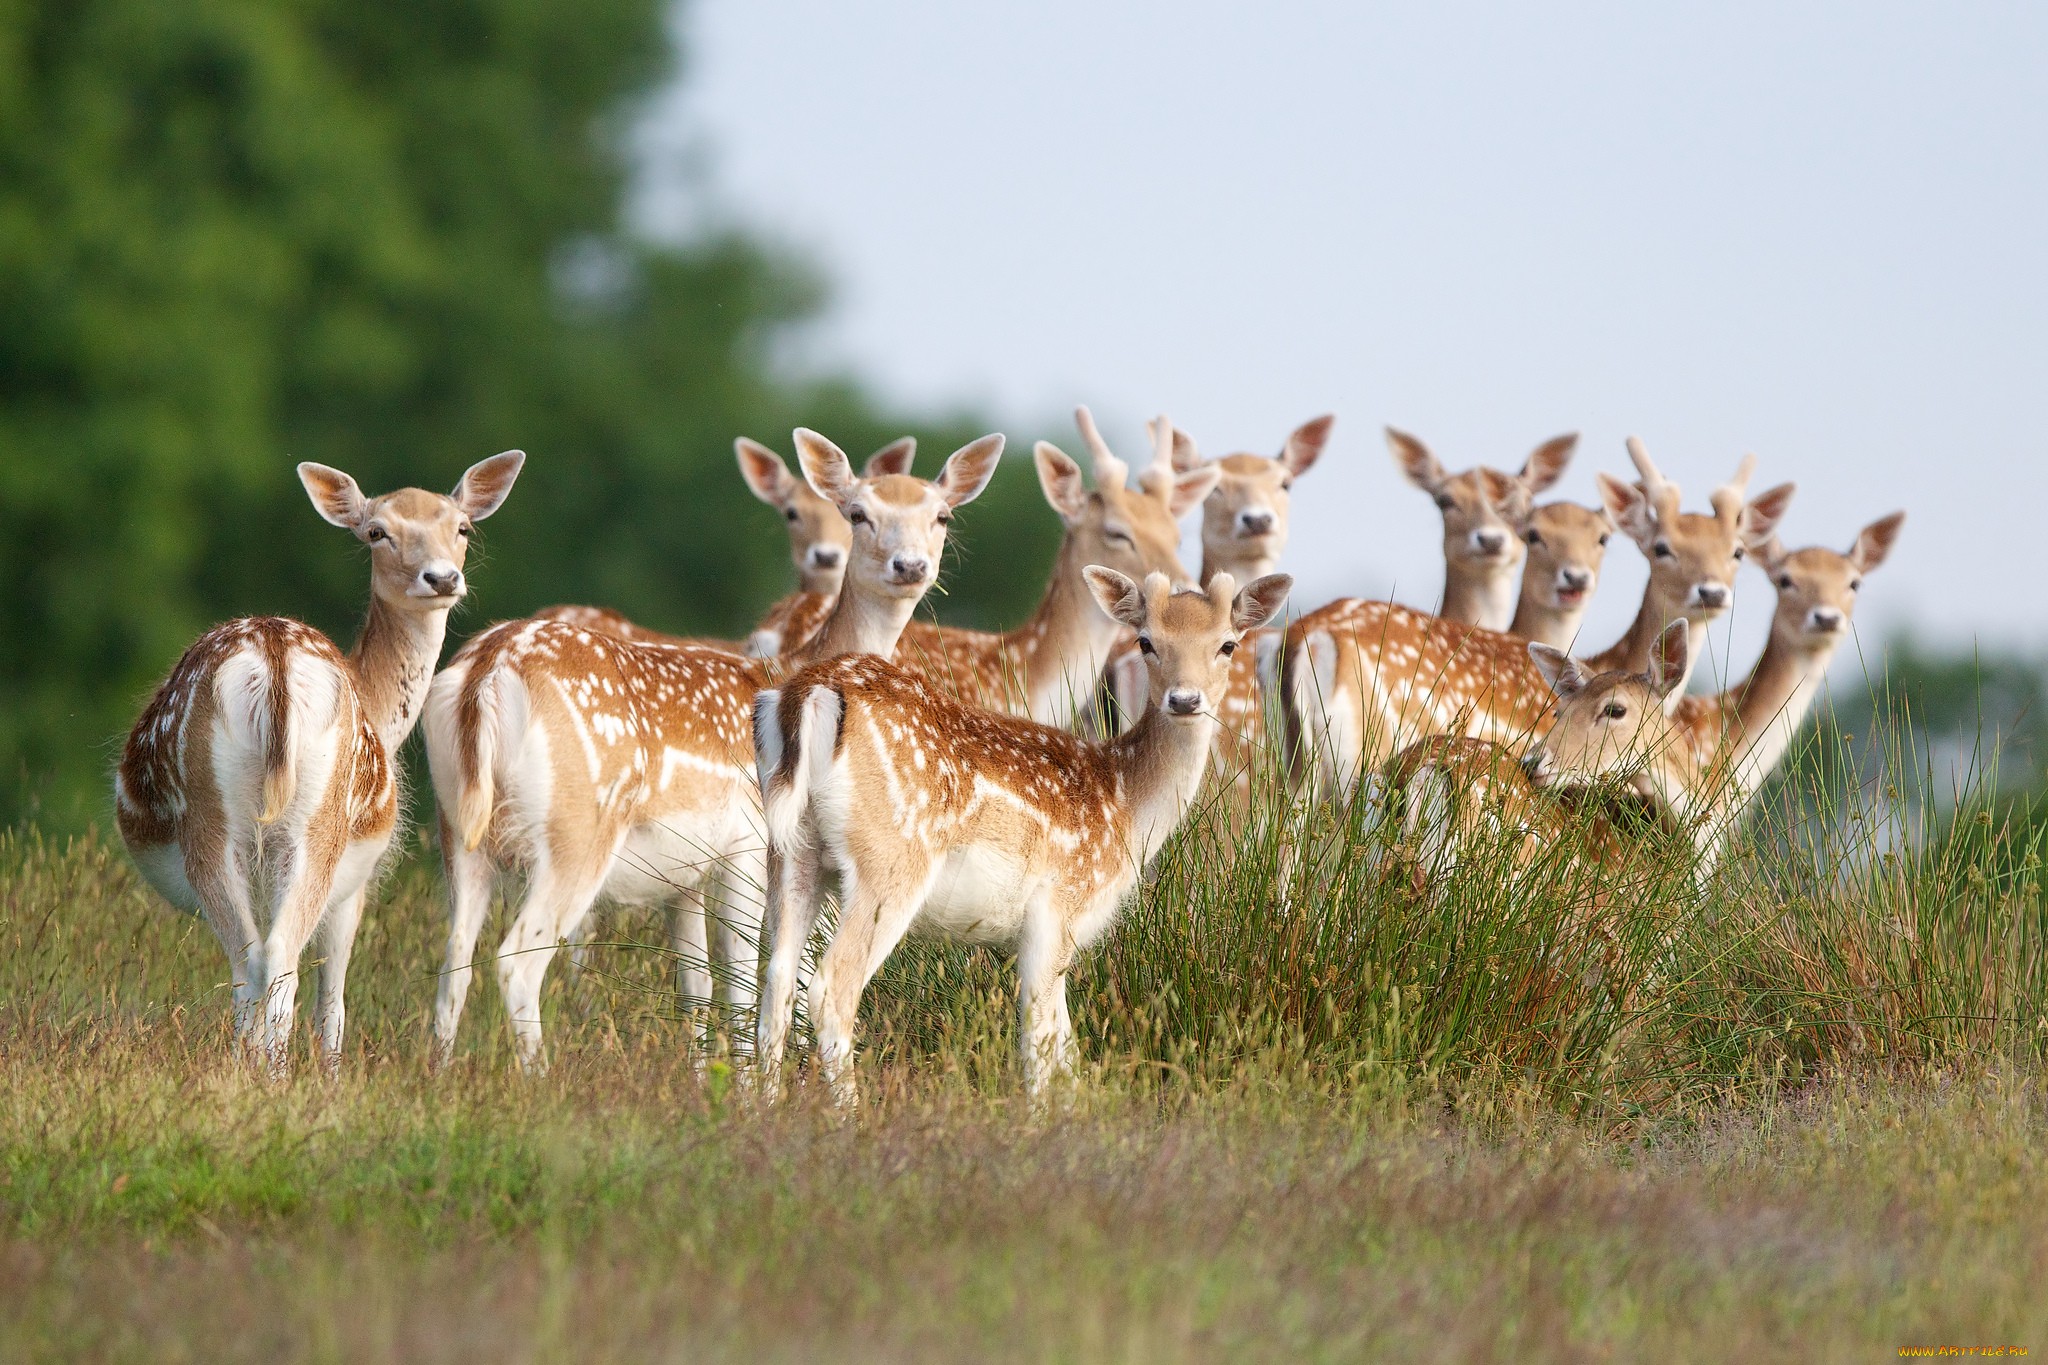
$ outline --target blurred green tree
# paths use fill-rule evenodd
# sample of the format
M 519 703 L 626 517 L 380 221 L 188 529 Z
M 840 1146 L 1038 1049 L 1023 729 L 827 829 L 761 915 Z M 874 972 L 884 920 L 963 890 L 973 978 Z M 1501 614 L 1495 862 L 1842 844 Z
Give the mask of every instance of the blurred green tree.
M 299 458 L 342 466 L 373 491 L 410 483 L 446 488 L 471 460 L 516 445 L 533 457 L 508 508 L 484 530 L 468 626 L 558 601 L 598 601 L 671 629 L 739 633 L 790 577 L 778 524 L 734 474 L 730 440 L 745 432 L 786 451 L 792 424 L 817 426 L 859 454 L 906 430 L 924 438 L 923 466 L 983 428 L 967 414 L 922 421 L 884 410 L 849 379 L 789 380 L 772 363 L 777 343 L 820 309 L 822 284 L 805 266 L 736 234 L 674 247 L 637 239 L 620 224 L 630 168 L 623 134 L 647 97 L 676 74 L 663 0 L 418 0 L 395 6 L 324 0 L 0 0 L 0 824 L 38 809 L 45 824 L 75 826 L 105 811 L 104 777 L 128 723 L 156 678 L 202 628 L 228 616 L 279 611 L 349 638 L 365 592 L 360 554 L 310 512 L 291 470 Z M 960 528 L 972 565 L 953 575 L 947 617 L 986 623 L 1021 616 L 1058 529 L 1024 461 L 1011 461 Z

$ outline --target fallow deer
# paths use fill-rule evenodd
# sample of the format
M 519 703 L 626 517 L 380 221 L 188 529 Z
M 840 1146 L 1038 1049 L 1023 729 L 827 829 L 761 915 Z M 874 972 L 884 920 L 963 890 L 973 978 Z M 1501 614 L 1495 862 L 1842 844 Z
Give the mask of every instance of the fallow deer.
M 1084 567 L 1095 563 L 1137 576 L 1160 571 L 1176 582 L 1187 576 L 1178 555 L 1179 517 L 1202 501 L 1222 477 L 1212 466 L 1183 472 L 1173 468 L 1171 428 L 1155 438 L 1155 460 L 1134 489 L 1128 485 L 1129 469 L 1103 441 L 1086 406 L 1076 409 L 1076 423 L 1092 458 L 1095 488 L 1087 489 L 1079 465 L 1050 442 L 1039 442 L 1033 450 L 1043 492 L 1066 528 L 1044 596 L 1030 619 L 1013 631 L 994 633 L 911 622 L 894 655 L 897 665 L 954 698 L 1043 722 L 1067 725 L 1093 700 L 1104 667 L 1117 643 L 1120 627 L 1096 609 L 1084 579 Z
M 1594 509 L 1567 502 L 1554 502 L 1532 508 L 1517 521 L 1517 533 L 1528 549 L 1517 608 L 1506 633 L 1565 650 L 1573 645 L 1595 589 L 1607 545 L 1616 523 L 1605 508 Z
M 472 955 L 498 868 L 514 864 L 527 870 L 526 894 L 503 944 L 497 970 L 520 1059 L 530 1066 L 541 1059 L 540 992 L 549 959 L 598 900 L 672 906 L 671 933 L 685 996 L 710 996 L 703 896 L 714 880 L 724 880 L 729 912 L 721 917 L 729 1003 L 744 1013 L 754 994 L 755 946 L 740 899 L 764 881 L 748 711 L 757 690 L 792 667 L 849 653 L 887 653 L 936 575 L 952 511 L 981 493 L 1004 444 L 992 434 L 956 451 L 935 483 L 897 473 L 858 479 L 842 451 L 814 431 L 798 430 L 795 442 L 807 479 L 853 526 L 844 584 L 823 630 L 801 649 L 775 660 L 752 660 L 709 649 L 625 641 L 550 622 L 507 622 L 473 639 L 435 681 L 425 717 L 429 759 L 441 812 L 442 845 L 450 895 L 450 931 L 434 1023 L 440 1056 L 451 1051 L 470 977 Z
M 762 444 L 742 436 L 734 442 L 741 475 L 757 498 L 784 515 L 792 559 L 799 574 L 799 590 L 777 601 L 742 646 L 707 638 L 678 636 L 642 627 L 615 609 L 581 605 L 555 606 L 536 612 L 533 619 L 550 620 L 635 641 L 702 645 L 744 652 L 753 657 L 770 657 L 805 643 L 824 624 L 840 586 L 852 530 L 834 506 L 792 475 L 780 455 Z M 915 437 L 902 437 L 872 454 L 863 466 L 862 477 L 872 479 L 887 474 L 908 474 L 915 455 Z
M 345 977 L 369 886 L 393 836 L 399 803 L 394 752 L 414 726 L 443 642 L 447 615 L 468 591 L 463 569 L 473 525 L 503 504 L 525 457 L 511 450 L 472 466 L 449 497 L 410 488 L 368 499 L 348 474 L 313 462 L 299 464 L 298 474 L 319 514 L 368 546 L 373 594 L 365 624 L 347 656 L 312 627 L 281 617 L 246 618 L 212 628 L 187 650 L 145 709 L 127 741 L 115 780 L 117 828 L 147 880 L 176 908 L 203 913 L 230 961 L 237 1037 L 276 1075 L 287 1066 L 301 955 L 317 930 L 326 944 L 317 1004 L 318 1038 L 324 1066 L 337 1067 L 345 1023 Z
M 1417 739 L 1462 733 L 1523 749 L 1547 724 L 1551 693 L 1517 637 L 1449 622 L 1389 602 L 1340 599 L 1292 622 L 1284 648 L 1282 700 L 1295 778 L 1315 795 L 1349 797 L 1360 775 Z M 1643 480 L 1639 486 L 1601 477 L 1603 500 L 1618 524 L 1636 540 L 1650 561 L 1650 576 L 1638 616 L 1617 644 L 1585 661 L 1594 672 L 1642 670 L 1665 623 L 1682 615 L 1696 628 L 1722 616 L 1732 600 L 1732 582 L 1748 542 L 1768 536 L 1788 505 L 1795 487 L 1786 483 L 1744 502 L 1754 457 L 1744 458 L 1735 480 L 1713 492 L 1711 515 L 1681 513 L 1678 487 L 1663 478 L 1637 440 L 1628 443 Z
M 845 888 L 838 924 L 809 989 L 811 1019 L 825 1073 L 842 1104 L 858 1097 L 851 1069 L 854 1018 L 862 990 L 905 934 L 913 928 L 953 938 L 1016 945 L 1024 1075 L 1034 1093 L 1073 1062 L 1073 1037 L 1064 979 L 1075 954 L 1103 933 L 1145 864 L 1177 826 L 1199 785 L 1215 728 L 1210 699 L 1224 683 L 1238 642 L 1277 612 L 1292 583 L 1280 574 L 1238 588 L 1226 572 L 1204 588 L 1175 592 L 1165 574 L 1150 574 L 1142 587 L 1111 569 L 1090 565 L 1085 580 L 1104 613 L 1137 632 L 1151 672 L 1150 707 L 1132 731 L 1094 743 L 1047 726 L 961 704 L 920 678 L 876 658 L 841 659 L 807 669 L 756 701 L 755 736 L 770 834 L 784 871 L 773 892 L 773 946 L 759 1019 L 757 1059 L 772 1090 L 790 1026 L 799 958 L 815 917 L 820 873 L 837 868 Z
M 1577 434 L 1557 437 L 1537 447 L 1515 476 L 1482 465 L 1452 476 L 1421 440 L 1389 426 L 1385 432 L 1394 459 L 1409 482 L 1431 496 L 1443 514 L 1445 577 L 1444 597 L 1436 614 L 1444 619 L 1497 631 L 1507 629 L 1515 609 L 1515 580 L 1526 550 L 1513 525 L 1532 499 L 1561 478 L 1576 448 Z

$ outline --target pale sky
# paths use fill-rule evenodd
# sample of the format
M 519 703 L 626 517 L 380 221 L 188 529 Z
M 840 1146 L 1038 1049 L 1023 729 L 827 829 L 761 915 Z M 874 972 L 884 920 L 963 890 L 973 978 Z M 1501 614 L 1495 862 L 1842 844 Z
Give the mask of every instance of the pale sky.
M 831 317 L 792 364 L 847 365 L 899 400 L 986 408 L 1018 439 L 1046 433 L 1076 401 L 1092 404 L 1118 448 L 1142 451 L 1140 420 L 1164 410 L 1211 452 L 1275 450 L 1289 428 L 1324 410 L 1339 417 L 1330 451 L 1298 488 L 1290 556 L 1297 612 L 1349 592 L 1433 605 L 1441 577 L 1435 509 L 1397 477 L 1380 432 L 1390 422 L 1423 437 L 1452 469 L 1483 461 L 1510 469 L 1551 434 L 1583 432 L 1579 458 L 1555 495 L 1593 502 L 1595 469 L 1627 470 L 1622 438 L 1639 433 L 1694 509 L 1751 449 L 1762 459 L 1756 486 L 1798 480 L 1785 540 L 1846 548 L 1860 525 L 1899 506 L 1910 514 L 1898 551 L 1868 585 L 1859 618 L 1866 646 L 1906 619 L 1945 639 L 2048 644 L 2048 606 L 2039 592 L 2048 423 L 2038 409 L 2048 362 L 2048 9 L 2015 5 L 1490 5 L 896 4 L 699 0 L 682 19 L 691 76 L 649 119 L 642 221 L 662 233 L 738 221 L 813 256 L 836 286 Z M 1639 553 L 1617 537 L 1584 639 L 1603 646 L 1632 616 L 1645 573 Z M 1769 617 L 1770 586 L 1749 570 L 1721 654 L 1746 668 Z

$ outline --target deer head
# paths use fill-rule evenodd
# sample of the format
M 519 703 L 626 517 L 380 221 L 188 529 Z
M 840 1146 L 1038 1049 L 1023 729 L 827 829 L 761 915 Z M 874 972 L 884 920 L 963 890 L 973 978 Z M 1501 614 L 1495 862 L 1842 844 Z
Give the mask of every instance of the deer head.
M 1181 472 L 1173 468 L 1171 426 L 1162 418 L 1154 425 L 1167 428 L 1163 439 L 1155 437 L 1155 461 L 1135 489 L 1129 486 L 1129 467 L 1112 453 L 1097 429 L 1086 406 L 1076 409 L 1076 423 L 1093 460 L 1094 488 L 1088 489 L 1079 464 L 1050 442 L 1039 441 L 1033 452 L 1043 492 L 1068 529 L 1068 551 L 1083 564 L 1101 564 L 1132 577 L 1159 572 L 1178 584 L 1189 578 L 1179 558 L 1179 517 L 1202 501 L 1214 487 L 1219 473 L 1205 466 Z
M 1863 575 L 1885 562 L 1904 522 L 1904 511 L 1888 515 L 1864 527 L 1846 554 L 1818 546 L 1787 552 L 1773 534 L 1758 538 L 1751 543 L 1752 556 L 1777 588 L 1777 603 L 1772 629 L 1774 637 L 1806 652 L 1830 652 L 1850 628 Z
M 896 471 L 856 476 L 845 452 L 819 433 L 801 427 L 794 432 L 796 451 L 810 489 L 836 509 L 849 526 L 847 575 L 856 575 L 884 596 L 919 599 L 936 579 L 953 509 L 978 497 L 992 475 L 1004 444 L 1002 435 L 986 435 L 950 455 L 936 481 L 928 482 Z
M 496 511 L 510 491 L 524 461 L 524 453 L 513 449 L 472 465 L 448 497 L 409 487 L 374 498 L 365 498 L 352 476 L 319 463 L 303 462 L 297 472 L 316 510 L 326 521 L 350 531 L 371 549 L 373 594 L 381 604 L 407 611 L 447 611 L 467 593 L 463 569 L 473 525 Z
M 1218 570 L 1253 564 L 1268 566 L 1278 561 L 1287 541 L 1292 482 L 1314 465 L 1326 446 L 1334 418 L 1326 414 L 1303 424 L 1290 435 L 1277 456 L 1271 458 L 1249 453 L 1230 454 L 1212 463 L 1219 475 L 1216 485 L 1203 502 L 1202 541 L 1206 577 Z M 1176 429 L 1172 459 L 1177 471 L 1200 469 L 1205 464 L 1190 437 Z
M 1597 476 L 1604 507 L 1617 525 L 1635 541 L 1650 563 L 1651 581 L 1645 604 L 1665 618 L 1682 613 L 1695 624 L 1704 624 L 1722 615 L 1732 602 L 1735 574 L 1750 544 L 1770 536 L 1789 505 L 1797 486 L 1784 483 L 1745 503 L 1746 488 L 1755 468 L 1755 456 L 1745 456 L 1732 480 L 1711 494 L 1712 514 L 1682 513 L 1679 487 L 1662 476 L 1639 439 L 1630 436 L 1627 448 L 1641 478 L 1633 485 L 1603 473 Z
M 1520 564 L 1524 549 L 1510 522 L 1527 510 L 1528 500 L 1552 486 L 1563 473 L 1576 446 L 1577 434 L 1558 437 L 1538 447 L 1515 476 L 1482 465 L 1455 475 L 1448 473 L 1423 441 L 1389 426 L 1385 432 L 1395 462 L 1410 483 L 1432 496 L 1444 518 L 1444 550 L 1447 564 L 1504 573 Z
M 1609 539 L 1617 527 L 1608 512 L 1566 502 L 1555 502 L 1532 508 L 1516 522 L 1519 536 L 1526 547 L 1527 560 L 1523 578 L 1523 597 L 1547 609 L 1568 613 L 1584 606 L 1595 589 Z
M 1149 574 L 1141 586 L 1125 575 L 1097 564 L 1084 570 L 1092 594 L 1107 615 L 1136 632 L 1139 651 L 1147 667 L 1150 706 L 1171 717 L 1213 716 L 1213 705 L 1228 684 L 1232 658 L 1245 635 L 1265 624 L 1280 610 L 1293 583 L 1290 575 L 1276 574 L 1257 579 L 1240 591 L 1228 573 L 1218 573 L 1205 588 L 1174 589 L 1164 573 Z
M 851 539 L 851 527 L 832 502 L 816 493 L 805 481 L 793 476 L 780 455 L 762 444 L 741 436 L 735 440 L 735 450 L 742 477 L 757 498 L 784 515 L 792 559 L 805 592 L 828 595 L 838 592 Z M 879 450 L 864 464 L 861 477 L 873 479 L 888 474 L 908 474 L 916 449 L 915 437 L 902 437 Z
M 1591 785 L 1609 777 L 1647 777 L 1648 794 L 1672 800 L 1678 794 L 1658 774 L 1678 741 L 1669 716 L 1678 703 L 1690 664 L 1689 623 L 1681 617 L 1671 622 L 1658 637 L 1647 669 L 1642 672 L 1610 671 L 1595 675 L 1562 651 L 1535 642 L 1527 646 L 1531 659 L 1556 694 L 1556 721 L 1531 751 L 1525 767 L 1536 785 L 1563 787 Z

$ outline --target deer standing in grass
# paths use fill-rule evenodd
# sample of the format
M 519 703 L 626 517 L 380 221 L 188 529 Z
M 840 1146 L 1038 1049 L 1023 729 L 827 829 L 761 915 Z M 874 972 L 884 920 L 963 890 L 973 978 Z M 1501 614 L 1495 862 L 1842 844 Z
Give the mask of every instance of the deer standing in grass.
M 448 613 L 468 591 L 463 569 L 473 524 L 495 512 L 510 491 L 525 457 L 513 450 L 473 465 L 449 497 L 410 488 L 368 499 L 348 474 L 308 461 L 298 474 L 319 514 L 368 546 L 373 587 L 368 615 L 353 649 L 345 656 L 325 635 L 294 620 L 246 617 L 211 629 L 184 653 L 129 735 L 115 780 L 117 828 L 147 880 L 176 908 L 203 913 L 230 961 L 237 1038 L 275 1075 L 287 1069 L 300 959 L 316 930 L 325 945 L 317 1005 L 319 1049 L 328 1070 L 338 1066 L 345 1022 L 345 978 L 369 886 L 393 836 L 399 803 L 394 752 L 414 726 L 443 641 Z
M 1340 599 L 1292 623 L 1284 647 L 1282 699 L 1296 781 L 1318 797 L 1347 799 L 1362 775 L 1408 744 L 1430 736 L 1463 734 L 1524 748 L 1548 725 L 1551 692 L 1517 637 L 1442 620 L 1389 602 Z M 1713 492 L 1711 515 L 1681 512 L 1679 488 L 1662 477 L 1638 440 L 1628 444 L 1643 481 L 1630 485 L 1603 475 L 1599 481 L 1606 510 L 1648 557 L 1651 572 L 1638 615 L 1620 641 L 1585 661 L 1594 672 L 1643 670 L 1663 626 L 1681 615 L 1698 628 L 1724 614 L 1732 600 L 1733 580 L 1749 543 L 1768 537 L 1789 504 L 1795 486 L 1786 483 L 1745 502 L 1754 457 L 1745 458 L 1734 480 Z
M 1495 631 L 1506 630 L 1514 613 L 1516 576 L 1524 561 L 1525 546 L 1514 525 L 1532 499 L 1562 478 L 1576 447 L 1577 434 L 1556 437 L 1537 448 L 1515 476 L 1482 465 L 1455 475 L 1448 473 L 1426 445 L 1414 437 L 1390 427 L 1385 431 L 1394 460 L 1410 483 L 1431 496 L 1442 513 L 1446 581 L 1438 617 Z
M 703 645 L 743 652 L 753 657 L 771 657 L 806 643 L 823 624 L 839 591 L 852 530 L 835 506 L 791 473 L 781 456 L 763 444 L 741 436 L 734 445 L 742 477 L 758 499 L 783 514 L 792 558 L 799 575 L 799 590 L 777 601 L 742 646 L 705 638 L 675 636 L 640 626 L 615 609 L 580 605 L 554 606 L 535 613 L 533 619 L 550 620 L 635 641 Z M 915 438 L 903 437 L 875 452 L 863 466 L 862 478 L 909 473 L 915 451 Z
M 938 570 L 952 512 L 982 492 L 1001 452 L 1002 437 L 987 436 L 954 453 L 935 483 L 896 473 L 858 479 L 842 451 L 814 431 L 798 430 L 795 443 L 807 479 L 852 525 L 844 583 L 824 627 L 803 648 L 774 660 L 751 660 L 708 648 L 627 641 L 553 622 L 515 620 L 472 639 L 435 681 L 425 717 L 429 759 L 440 810 L 451 914 L 447 958 L 437 1000 L 434 1031 L 441 1057 L 451 1052 L 470 978 L 472 955 L 498 869 L 516 865 L 527 872 L 526 891 L 498 958 L 498 973 L 521 1063 L 542 1059 L 540 992 L 550 958 L 601 898 L 628 904 L 668 903 L 682 993 L 693 1001 L 711 996 L 704 896 L 720 880 L 727 894 L 720 923 L 728 1002 L 742 1012 L 752 1006 L 756 951 L 746 899 L 765 881 L 748 711 L 757 691 L 787 669 L 844 654 L 887 654 Z
M 821 873 L 836 868 L 844 886 L 838 925 L 809 988 L 809 1011 L 825 1073 L 842 1105 L 858 1098 L 851 1067 L 855 1013 L 865 985 L 912 928 L 961 940 L 1015 945 L 1018 954 L 1022 1057 L 1027 1086 L 1036 1093 L 1074 1060 L 1064 977 L 1076 953 L 1103 933 L 1145 864 L 1177 826 L 1200 783 L 1214 731 L 1211 699 L 1224 682 L 1239 642 L 1278 611 L 1292 582 L 1281 574 L 1239 588 L 1226 572 L 1203 590 L 1174 591 L 1164 574 L 1150 574 L 1142 586 L 1113 570 L 1090 565 L 1085 580 L 1102 611 L 1137 633 L 1152 676 L 1149 709 L 1132 731 L 1097 743 L 1044 725 L 967 706 L 880 658 L 845 658 L 808 668 L 756 701 L 755 736 L 769 829 L 783 872 L 772 897 L 773 943 L 759 1019 L 756 1057 L 773 1087 L 790 1027 L 799 958 L 815 919 Z
M 1136 576 L 1159 571 L 1177 583 L 1187 577 L 1178 556 L 1179 517 L 1202 501 L 1222 476 L 1213 467 L 1181 472 L 1172 467 L 1171 433 L 1155 438 L 1155 460 L 1134 489 L 1128 485 L 1129 470 L 1101 437 L 1086 406 L 1076 408 L 1076 423 L 1092 458 L 1095 488 L 1087 489 L 1079 465 L 1050 442 L 1038 442 L 1033 453 L 1044 495 L 1063 520 L 1065 531 L 1046 590 L 1031 618 L 1014 631 L 995 633 L 911 622 L 894 656 L 898 666 L 954 698 L 1047 723 L 1069 725 L 1093 699 L 1105 665 L 1117 643 L 1120 627 L 1097 611 L 1083 575 L 1086 565 L 1099 564 Z

